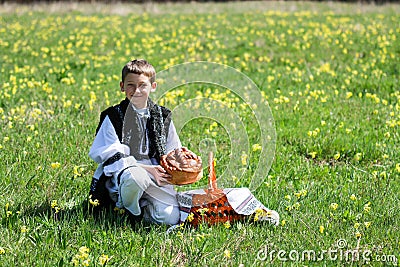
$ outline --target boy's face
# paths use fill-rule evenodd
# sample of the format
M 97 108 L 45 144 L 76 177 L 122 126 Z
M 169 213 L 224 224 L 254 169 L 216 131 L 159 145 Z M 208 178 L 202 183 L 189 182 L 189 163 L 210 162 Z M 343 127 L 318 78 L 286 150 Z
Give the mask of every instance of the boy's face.
M 147 107 L 147 101 L 150 93 L 155 91 L 157 85 L 155 82 L 151 83 L 150 78 L 142 74 L 129 73 L 125 78 L 125 80 L 120 82 L 120 87 L 122 92 L 125 92 L 126 97 L 128 98 L 135 107 L 139 109 Z

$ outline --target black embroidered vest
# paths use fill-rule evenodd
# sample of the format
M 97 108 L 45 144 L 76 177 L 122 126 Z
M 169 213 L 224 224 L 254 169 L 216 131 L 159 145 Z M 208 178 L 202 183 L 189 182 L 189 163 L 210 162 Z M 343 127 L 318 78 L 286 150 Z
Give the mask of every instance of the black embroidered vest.
M 120 104 L 110 107 L 101 113 L 99 125 L 96 130 L 96 135 L 99 130 L 106 116 L 110 118 L 112 124 L 121 143 L 128 145 L 130 148 L 130 154 L 138 160 L 145 158 L 155 159 L 158 164 L 162 155 L 166 154 L 166 144 L 169 126 L 171 121 L 171 111 L 165 107 L 157 105 L 150 99 L 148 99 L 148 107 L 150 116 L 147 120 L 146 126 L 147 130 L 149 148 L 148 151 L 148 155 L 143 156 L 139 151 L 141 148 L 139 147 L 141 139 L 141 135 L 146 134 L 142 132 L 141 128 L 139 124 L 137 112 L 131 107 L 130 101 L 126 98 Z

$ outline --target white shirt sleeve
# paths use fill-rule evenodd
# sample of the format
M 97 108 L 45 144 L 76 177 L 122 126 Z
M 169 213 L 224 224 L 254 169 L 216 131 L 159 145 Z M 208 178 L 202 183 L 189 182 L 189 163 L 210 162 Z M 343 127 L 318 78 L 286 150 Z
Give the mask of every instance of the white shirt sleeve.
M 129 155 L 129 146 L 125 145 L 120 142 L 113 126 L 108 116 L 106 116 L 100 128 L 90 149 L 89 155 L 95 162 L 100 163 L 104 163 L 108 159 L 118 152 Z
M 106 116 L 100 128 L 90 149 L 89 155 L 93 160 L 101 165 L 108 159 L 117 153 L 121 153 L 126 155 L 130 155 L 130 150 L 129 146 L 122 144 L 119 140 L 115 130 L 108 116 Z M 136 162 L 133 156 L 128 156 L 130 157 L 123 158 L 117 161 L 112 164 L 108 165 L 103 168 L 104 174 L 108 176 L 117 175 L 120 171 Z
M 182 145 L 179 137 L 176 131 L 176 129 L 174 125 L 172 119 L 171 122 L 169 126 L 166 148 L 166 153 L 168 153 L 174 149 L 182 147 Z

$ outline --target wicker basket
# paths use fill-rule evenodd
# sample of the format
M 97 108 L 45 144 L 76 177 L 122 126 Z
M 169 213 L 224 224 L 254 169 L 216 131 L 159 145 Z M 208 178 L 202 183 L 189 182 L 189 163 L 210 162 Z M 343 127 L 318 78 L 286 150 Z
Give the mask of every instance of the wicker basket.
M 214 163 L 213 154 L 214 153 L 210 152 L 208 162 L 209 160 L 209 182 L 208 189 L 204 189 L 205 194 L 194 194 L 192 200 L 192 206 L 190 210 L 191 215 L 189 220 L 185 220 L 191 225 L 196 226 L 202 223 L 206 223 L 210 225 L 220 223 L 224 223 L 228 221 L 233 221 L 244 220 L 247 216 L 236 213 L 235 211 L 229 203 L 227 198 L 225 194 L 222 189 L 218 189 L 217 186 L 215 168 Z

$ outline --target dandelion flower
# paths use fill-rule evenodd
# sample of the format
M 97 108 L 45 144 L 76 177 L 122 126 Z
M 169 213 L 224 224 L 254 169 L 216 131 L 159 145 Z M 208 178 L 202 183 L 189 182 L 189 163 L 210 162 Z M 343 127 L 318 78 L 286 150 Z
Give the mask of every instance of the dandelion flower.
M 334 155 L 334 159 L 337 160 L 340 158 L 340 153 L 339 152 Z
M 322 235 L 323 234 L 325 229 L 323 225 L 320 225 L 319 227 L 319 231 Z

